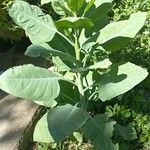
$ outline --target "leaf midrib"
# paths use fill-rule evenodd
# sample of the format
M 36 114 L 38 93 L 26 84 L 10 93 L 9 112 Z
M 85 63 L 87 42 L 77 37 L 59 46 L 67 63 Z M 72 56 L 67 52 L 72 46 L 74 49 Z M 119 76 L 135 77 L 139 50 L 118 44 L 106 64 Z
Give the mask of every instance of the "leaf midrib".
M 35 21 L 36 21 L 41 24 L 48 28 L 49 29 L 50 29 L 57 33 L 64 38 L 72 45 L 73 45 L 71 41 L 64 35 L 55 28 L 50 24 L 50 26 L 46 24 L 45 24 L 42 22 L 36 19 L 35 20 L 36 17 L 37 19 L 37 16 L 33 15 L 36 16 L 35 17 L 35 18 L 33 17 L 32 18 L 33 14 L 32 16 L 28 15 L 24 13 L 18 9 L 14 10 L 19 12 L 17 13 L 23 14 L 23 15 L 32 19 Z M 12 11 L 11 9 L 10 11 Z M 14 18 L 14 17 L 13 16 L 13 18 Z

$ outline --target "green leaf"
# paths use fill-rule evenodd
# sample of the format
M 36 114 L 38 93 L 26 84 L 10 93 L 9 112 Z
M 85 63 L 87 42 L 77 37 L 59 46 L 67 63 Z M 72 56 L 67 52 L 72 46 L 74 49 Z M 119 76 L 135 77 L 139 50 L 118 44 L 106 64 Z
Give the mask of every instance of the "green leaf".
M 52 6 L 55 12 L 60 15 L 65 16 L 71 15 L 72 14 L 69 8 L 68 7 L 66 0 L 52 0 Z
M 111 138 L 113 134 L 114 127 L 113 127 L 115 123 L 114 121 L 110 122 L 106 122 L 105 118 L 104 120 L 104 115 L 97 115 L 93 118 L 89 119 L 83 127 L 82 129 L 84 134 L 85 134 L 86 138 L 91 140 L 92 143 L 97 150 L 116 150 L 120 149 L 118 148 L 118 144 L 113 144 Z
M 41 0 L 41 5 L 42 5 L 52 2 L 54 0 Z
M 29 37 L 33 44 L 34 43 L 42 43 L 46 42 L 51 41 L 57 31 L 57 30 L 50 16 L 43 13 L 39 7 L 32 5 L 31 5 L 24 1 L 20 0 L 16 1 L 14 1 L 13 5 L 8 9 L 9 14 L 16 24 L 17 24 L 24 29 L 26 33 Z
M 78 107 L 67 104 L 68 105 L 61 106 L 55 107 L 57 108 L 52 108 L 48 113 L 47 120 L 48 118 L 48 124 L 49 132 L 50 132 L 52 136 L 55 141 L 55 142 L 59 143 L 60 142 L 75 131 L 82 127 L 90 116 L 89 116 L 87 112 L 86 112 L 82 109 L 78 108 Z
M 116 51 L 125 46 L 130 40 L 136 36 L 136 35 L 140 30 L 143 26 L 145 22 L 147 13 L 143 12 L 139 12 L 132 14 L 128 20 L 121 21 L 115 22 L 109 24 L 100 31 L 100 33 L 98 33 L 89 39 L 94 42 L 94 41 L 99 44 L 107 50 L 114 51 Z
M 75 83 L 69 82 L 68 83 L 68 79 L 66 79 L 67 81 L 63 80 L 59 81 L 60 87 L 60 93 L 56 100 L 58 103 L 65 104 L 69 102 L 69 104 L 74 105 L 76 105 L 77 102 L 78 104 L 80 97 L 81 99 L 80 95 L 77 85 Z M 74 80 L 69 80 L 72 81 Z
M 104 59 L 104 60 L 94 64 L 94 65 L 89 66 L 89 69 L 106 69 L 113 64 L 112 63 L 109 59 Z
M 63 61 L 58 57 L 52 57 L 52 61 L 55 66 L 57 66 L 59 72 L 69 71 L 72 70 L 70 69 L 74 67 L 71 65 L 70 67 L 70 64 L 69 66 L 67 62 Z
M 69 7 L 73 12 L 78 13 L 81 8 L 82 8 L 85 1 L 86 0 L 67 0 L 68 7 Z
M 115 131 L 118 135 L 122 136 L 125 140 L 130 141 L 137 139 L 137 136 L 136 131 L 132 124 L 130 124 L 124 127 L 125 126 L 119 126 L 121 125 L 117 124 L 115 126 Z
M 49 42 L 48 41 L 48 45 L 52 48 L 56 50 L 63 51 L 61 52 L 67 53 L 74 57 L 75 57 L 75 52 L 74 45 L 70 43 L 64 38 L 60 35 L 59 34 L 55 34 L 54 38 Z
M 110 9 L 112 5 L 112 0 L 96 0 L 93 2 L 92 0 L 90 5 L 90 2 L 89 5 L 91 8 L 87 11 L 86 9 L 87 14 L 86 12 L 85 17 L 89 18 L 93 23 L 95 25 L 89 29 L 89 30 L 85 32 L 86 36 L 87 37 L 91 36 L 93 33 L 94 32 L 96 33 L 106 25 L 109 23 L 108 12 Z M 92 8 L 91 6 L 92 4 Z
M 58 80 L 62 79 L 62 77 L 61 75 L 57 73 L 51 72 L 43 68 L 37 67 L 34 66 L 29 64 L 29 65 L 18 66 L 13 68 L 9 69 L 3 73 L 0 77 L 0 88 L 8 93 L 9 93 L 15 96 L 20 97 L 34 101 L 44 105 L 44 106 L 51 107 L 55 106 L 57 104 L 55 100 L 54 99 L 58 97 L 60 90 L 60 86 Z
M 49 132 L 48 128 L 48 124 L 47 119 L 48 113 L 47 113 L 45 114 L 44 114 L 42 118 L 38 121 L 34 130 L 33 137 L 33 141 L 37 142 L 46 143 L 54 143 L 54 141 L 52 137 Z
M 25 51 L 25 55 L 33 57 L 37 57 L 42 56 L 40 57 L 49 58 L 52 54 L 52 56 L 57 57 L 57 55 L 60 59 L 69 61 L 69 62 L 78 64 L 78 61 L 73 57 L 69 54 L 67 53 L 62 52 L 58 50 L 56 50 L 50 47 L 49 48 L 45 48 L 39 45 L 32 45 L 28 47 L 26 53 Z
M 84 14 L 83 12 L 84 16 L 93 5 L 95 1 L 96 0 L 86 0 L 87 4 L 84 10 Z
M 55 24 L 58 29 L 62 29 L 75 28 L 79 29 L 92 27 L 93 25 L 93 24 L 90 19 L 82 17 L 66 17 L 68 18 L 64 18 L 55 22 Z
M 103 101 L 109 100 L 115 97 L 121 95 L 119 94 L 123 94 L 131 89 L 145 79 L 148 75 L 148 74 L 147 70 L 133 64 L 129 62 L 128 63 L 118 66 L 119 65 L 114 65 L 112 66 L 110 71 L 107 73 L 101 76 L 101 77 L 98 84 L 99 92 L 99 98 Z

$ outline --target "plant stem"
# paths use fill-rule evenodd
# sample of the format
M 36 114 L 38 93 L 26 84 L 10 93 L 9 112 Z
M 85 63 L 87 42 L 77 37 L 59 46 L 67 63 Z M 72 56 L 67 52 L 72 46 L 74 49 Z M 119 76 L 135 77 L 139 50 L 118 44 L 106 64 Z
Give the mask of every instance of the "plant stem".
M 77 30 L 75 28 L 75 47 L 76 59 L 80 61 L 81 59 L 80 52 L 81 54 L 79 41 Z M 82 74 L 81 73 L 77 73 L 77 77 L 78 89 L 79 89 L 81 96 L 82 94 L 82 100 L 84 96 L 84 90 L 82 78 Z

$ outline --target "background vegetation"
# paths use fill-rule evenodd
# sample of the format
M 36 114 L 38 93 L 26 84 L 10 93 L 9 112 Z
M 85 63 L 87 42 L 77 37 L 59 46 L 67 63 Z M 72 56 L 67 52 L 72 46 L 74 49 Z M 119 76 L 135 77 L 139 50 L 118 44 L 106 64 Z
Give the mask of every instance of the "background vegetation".
M 134 126 L 137 133 L 137 139 L 131 141 L 125 140 L 117 134 L 113 137 L 116 142 L 122 143 L 120 150 L 131 150 L 140 149 L 143 147 L 150 147 L 150 76 L 145 81 L 124 96 L 113 100 L 113 101 L 107 103 L 105 107 L 101 110 L 98 109 L 101 104 L 100 102 L 95 102 L 93 109 L 93 111 L 99 111 L 101 112 L 106 110 L 109 115 L 116 120 L 123 126 L 125 126 L 130 123 Z M 144 11 L 148 12 L 147 20 L 144 27 L 134 40 L 123 49 L 116 53 L 111 54 L 112 61 L 129 61 L 141 66 L 148 68 L 150 73 L 150 0 L 114 0 L 112 10 L 110 10 L 108 14 L 111 20 L 116 21 L 114 20 L 119 20 L 126 19 L 131 13 L 139 11 Z M 9 44 L 11 45 L 4 50 L 7 50 L 11 48 L 16 41 L 24 40 L 25 35 L 24 32 L 13 23 L 7 13 L 6 6 L 8 1 L 4 0 L 0 0 L 0 47 L 5 46 Z M 72 146 L 77 149 L 85 149 L 84 144 L 80 145 L 80 141 L 77 141 L 74 139 L 71 140 L 66 142 L 65 143 L 68 148 Z M 56 20 L 59 17 L 52 11 L 49 4 L 44 6 L 43 5 L 43 10 L 50 13 Z M 96 59 L 103 59 L 104 57 L 108 57 L 108 54 L 104 52 L 103 56 L 96 56 Z M 44 150 L 44 147 L 47 148 L 47 145 L 41 145 L 40 148 Z M 1 47 L 0 52 L 4 52 Z M 35 1 L 31 3 L 39 3 Z

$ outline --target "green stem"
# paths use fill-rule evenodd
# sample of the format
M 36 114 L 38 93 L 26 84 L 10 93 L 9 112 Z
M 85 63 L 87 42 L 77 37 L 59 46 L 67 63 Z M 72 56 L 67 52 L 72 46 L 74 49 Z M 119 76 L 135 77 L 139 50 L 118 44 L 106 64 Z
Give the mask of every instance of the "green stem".
M 80 61 L 81 61 L 81 59 L 80 52 L 81 54 L 80 47 L 79 40 L 77 31 L 75 28 L 75 45 L 76 59 Z M 83 100 L 84 96 L 84 90 L 82 77 L 82 73 L 78 72 L 80 73 L 77 73 L 77 78 L 78 88 L 80 92 L 81 96 L 81 100 Z M 79 65 L 78 67 L 80 67 Z

